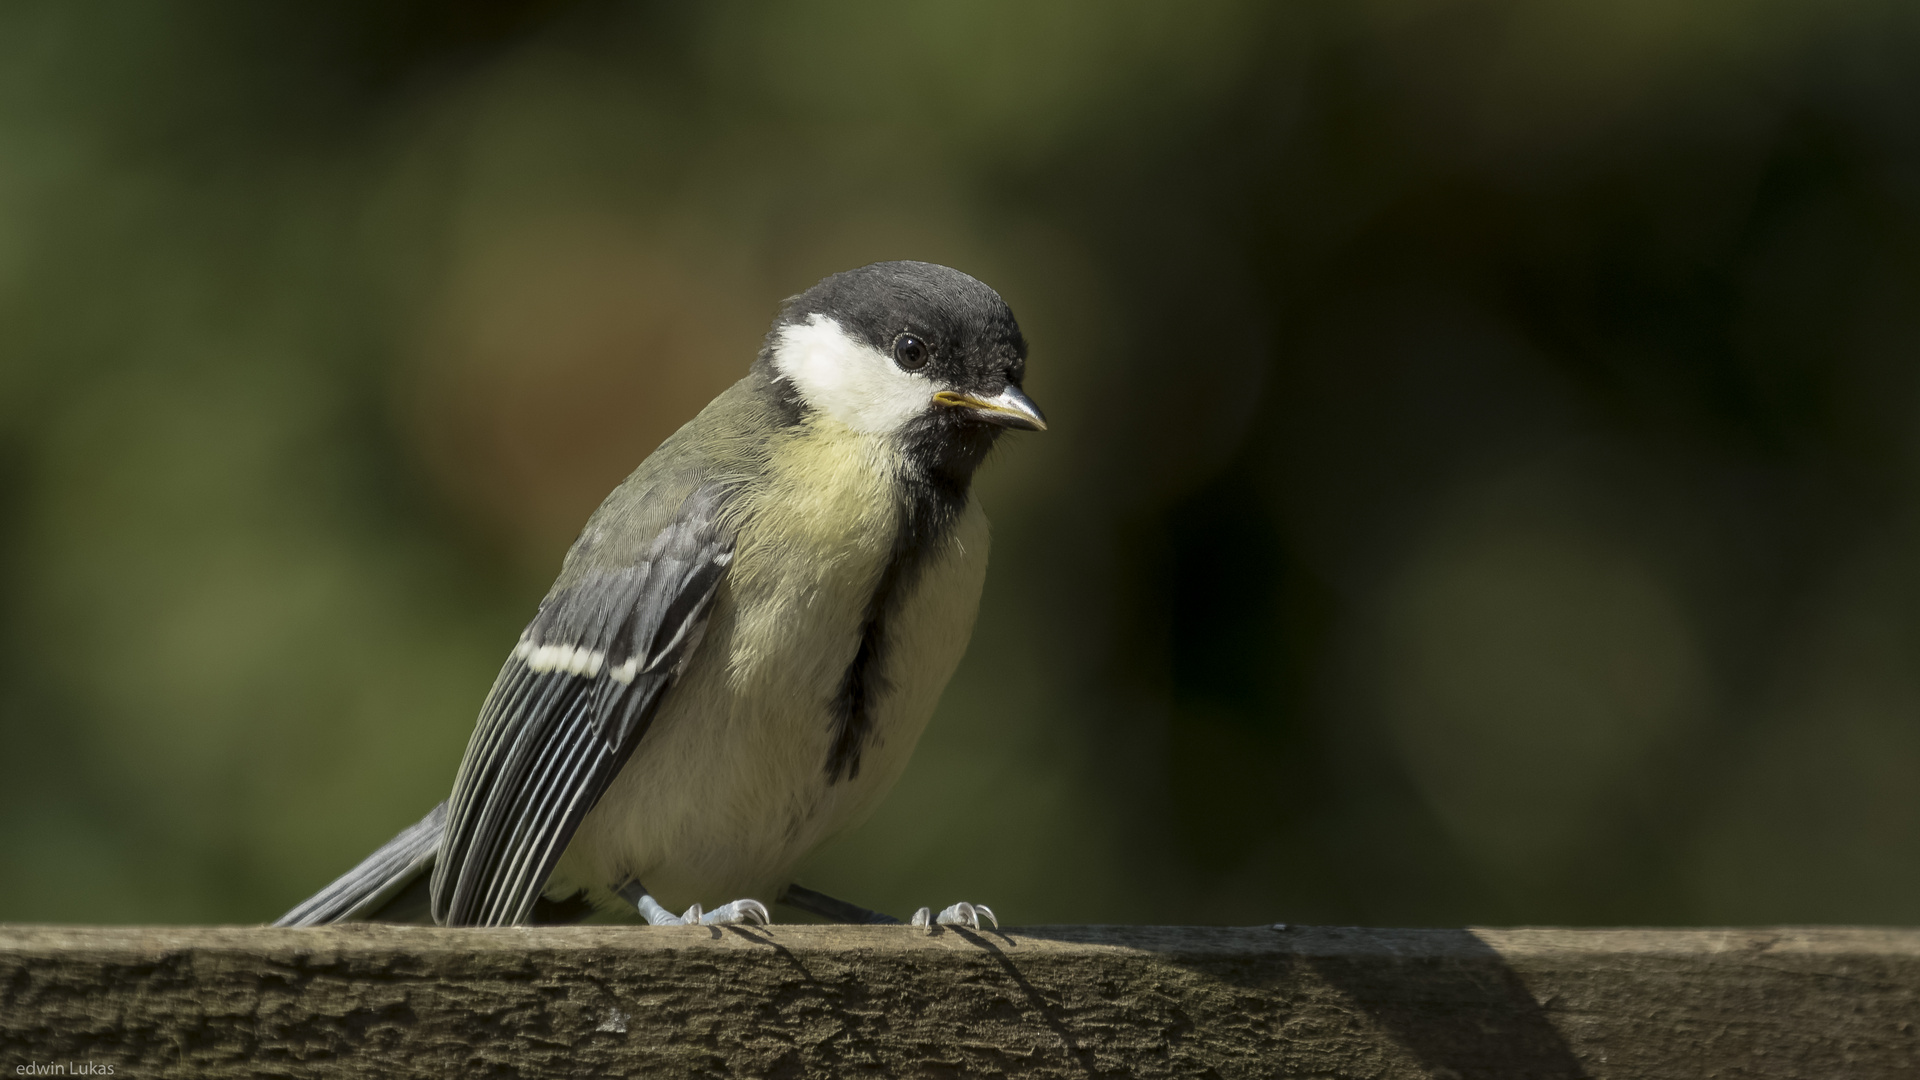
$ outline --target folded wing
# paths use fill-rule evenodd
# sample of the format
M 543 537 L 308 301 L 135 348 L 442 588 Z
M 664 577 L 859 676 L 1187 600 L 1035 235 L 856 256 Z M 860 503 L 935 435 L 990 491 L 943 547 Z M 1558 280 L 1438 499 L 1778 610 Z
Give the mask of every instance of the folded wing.
M 432 877 L 432 914 L 441 925 L 506 925 L 525 922 L 574 832 L 645 733 L 661 699 L 703 633 L 710 606 L 732 557 L 732 541 L 718 523 L 720 491 L 712 485 L 695 490 L 637 563 L 588 570 L 549 595 L 503 667 L 485 703 L 457 776 Z

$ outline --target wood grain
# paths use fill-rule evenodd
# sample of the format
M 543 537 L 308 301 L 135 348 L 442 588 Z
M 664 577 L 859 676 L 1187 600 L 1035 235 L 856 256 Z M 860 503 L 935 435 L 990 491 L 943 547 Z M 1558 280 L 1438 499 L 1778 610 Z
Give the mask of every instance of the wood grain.
M 760 930 L 630 927 L 462 930 L 359 925 L 316 929 L 0 927 L 0 1076 L 30 1063 L 111 1066 L 115 1077 L 200 1076 L 1187 1077 L 1920 1077 L 1920 931 L 1862 928 L 1699 930 L 1396 930 L 1321 928 L 1040 927 L 1000 932 L 782 925 Z

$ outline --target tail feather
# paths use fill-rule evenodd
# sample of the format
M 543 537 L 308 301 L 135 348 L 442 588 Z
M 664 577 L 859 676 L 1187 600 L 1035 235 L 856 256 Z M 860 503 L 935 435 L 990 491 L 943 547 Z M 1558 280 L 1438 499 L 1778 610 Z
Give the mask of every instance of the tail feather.
M 436 858 L 446 826 L 447 804 L 443 802 L 326 887 L 279 918 L 272 925 L 278 927 L 309 927 L 344 921 L 364 921 L 382 918 L 410 921 L 421 912 L 410 910 L 421 906 L 413 894 L 423 891 L 413 887 L 426 881 Z

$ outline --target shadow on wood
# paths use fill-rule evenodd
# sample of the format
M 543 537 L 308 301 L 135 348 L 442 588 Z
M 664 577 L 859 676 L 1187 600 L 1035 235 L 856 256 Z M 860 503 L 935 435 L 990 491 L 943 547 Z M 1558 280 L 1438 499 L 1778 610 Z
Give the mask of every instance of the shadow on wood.
M 1587 1074 L 1541 1004 L 1499 952 L 1469 930 L 1429 931 L 1423 955 L 1385 963 L 1379 955 L 1322 955 L 1311 960 L 1314 972 L 1366 1010 L 1384 1034 L 1405 1048 L 1433 1076 L 1507 1076 L 1585 1078 Z

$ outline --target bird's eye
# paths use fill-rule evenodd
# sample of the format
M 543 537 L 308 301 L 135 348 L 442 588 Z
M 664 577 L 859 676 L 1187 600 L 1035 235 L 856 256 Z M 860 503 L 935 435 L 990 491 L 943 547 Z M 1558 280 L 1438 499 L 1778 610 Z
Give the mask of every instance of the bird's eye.
M 925 365 L 930 357 L 931 351 L 927 344 L 920 338 L 910 333 L 903 333 L 896 338 L 893 347 L 893 355 L 900 367 L 908 371 L 916 370 Z

